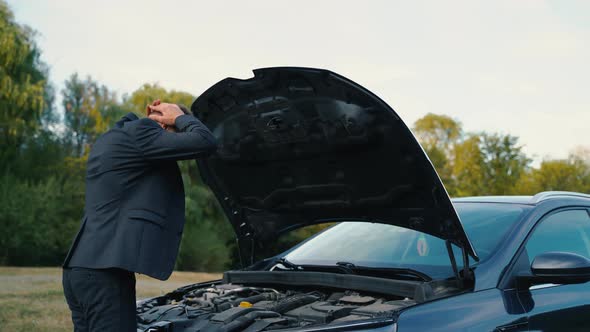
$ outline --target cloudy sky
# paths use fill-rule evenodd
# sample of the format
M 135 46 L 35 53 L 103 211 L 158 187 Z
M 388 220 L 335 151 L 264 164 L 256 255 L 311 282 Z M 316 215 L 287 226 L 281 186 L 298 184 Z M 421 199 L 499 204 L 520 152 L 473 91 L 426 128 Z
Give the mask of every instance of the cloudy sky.
M 465 130 L 508 133 L 519 136 L 526 152 L 538 161 L 546 157 L 563 158 L 577 146 L 590 146 L 590 1 L 581 0 L 559 1 L 342 1 L 222 1 L 8 0 L 17 20 L 39 31 L 38 42 L 43 52 L 43 58 L 51 67 L 51 80 L 60 88 L 67 77 L 74 72 L 93 77 L 121 94 L 131 92 L 146 82 L 159 82 L 163 87 L 187 91 L 196 95 L 226 76 L 249 78 L 253 68 L 285 65 L 327 68 L 348 77 L 376 93 L 393 107 L 408 124 L 429 112 L 448 114 L 462 122 Z

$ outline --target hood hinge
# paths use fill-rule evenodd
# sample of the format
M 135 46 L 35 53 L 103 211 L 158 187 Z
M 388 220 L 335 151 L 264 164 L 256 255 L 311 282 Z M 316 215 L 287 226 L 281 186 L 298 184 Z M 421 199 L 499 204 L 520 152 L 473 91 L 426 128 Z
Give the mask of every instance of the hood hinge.
M 446 240 L 445 242 L 449 257 L 455 277 L 460 286 L 463 287 L 466 281 L 470 281 L 473 280 L 473 274 L 469 266 L 469 257 L 466 248 L 463 246 L 461 247 L 463 264 L 463 276 L 461 276 L 454 254 L 450 240 Z
M 237 237 L 236 240 L 238 246 L 238 250 L 240 261 L 241 268 L 245 268 L 250 265 L 254 264 L 255 256 L 255 245 L 256 247 L 255 234 L 253 229 L 245 220 L 244 210 L 240 211 L 236 209 L 232 209 L 232 217 L 238 221 L 239 229 L 236 230 Z
M 254 264 L 255 252 L 255 241 L 253 237 L 238 237 L 236 240 L 237 243 L 239 256 L 240 260 L 240 264 L 243 269 L 253 264 Z
M 449 257 L 455 277 L 457 281 L 457 282 L 461 283 L 461 280 L 456 261 L 450 240 L 445 240 L 445 243 Z

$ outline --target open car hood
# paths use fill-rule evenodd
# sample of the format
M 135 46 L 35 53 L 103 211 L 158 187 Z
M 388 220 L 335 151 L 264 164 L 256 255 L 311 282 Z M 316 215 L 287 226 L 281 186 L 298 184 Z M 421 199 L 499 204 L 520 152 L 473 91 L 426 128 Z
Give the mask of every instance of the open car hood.
M 365 88 L 337 74 L 326 70 L 306 68 L 280 67 L 254 70 L 254 77 L 249 79 L 226 78 L 209 88 L 192 105 L 191 109 L 211 130 L 219 141 L 216 155 L 197 161 L 204 180 L 213 190 L 233 226 L 239 239 L 263 244 L 292 229 L 318 223 L 350 220 L 385 223 L 412 229 L 445 239 L 465 249 L 473 258 L 477 256 L 463 228 L 445 189 L 431 163 L 412 133 L 390 106 Z

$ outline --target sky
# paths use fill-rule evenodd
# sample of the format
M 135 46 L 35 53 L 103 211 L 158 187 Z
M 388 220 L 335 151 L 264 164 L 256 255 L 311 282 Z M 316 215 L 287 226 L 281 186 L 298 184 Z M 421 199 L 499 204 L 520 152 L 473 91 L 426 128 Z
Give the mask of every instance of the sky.
M 158 83 L 166 88 L 186 91 L 196 96 L 224 77 L 250 78 L 254 68 L 278 66 L 297 66 L 325 68 L 345 76 L 374 92 L 392 106 L 408 125 L 429 112 L 448 115 L 460 121 L 467 132 L 495 132 L 518 136 L 525 152 L 537 162 L 550 158 L 564 158 L 575 148 L 590 146 L 590 1 L 581 0 L 559 1 L 526 0 L 516 1 L 391 1 L 278 1 L 242 1 L 8 0 L 18 22 L 26 24 L 38 31 L 37 43 L 43 51 L 42 58 L 50 67 L 50 78 L 57 88 L 74 72 L 92 77 L 120 94 L 131 93 L 145 83 Z

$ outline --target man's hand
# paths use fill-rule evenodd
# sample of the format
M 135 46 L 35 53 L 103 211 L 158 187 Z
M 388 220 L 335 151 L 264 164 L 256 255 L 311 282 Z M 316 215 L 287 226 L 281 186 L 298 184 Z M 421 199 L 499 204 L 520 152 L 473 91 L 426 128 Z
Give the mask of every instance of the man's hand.
M 161 104 L 161 103 L 160 99 L 156 99 L 150 104 L 152 105 L 146 105 L 146 117 L 150 117 L 149 116 L 151 112 L 151 111 L 149 107 L 152 106 L 156 106 Z
M 157 100 L 158 104 L 154 106 L 155 102 L 151 105 L 148 105 L 148 117 L 151 119 L 167 126 L 174 126 L 177 117 L 184 114 L 182 110 L 175 104 L 165 103 L 159 103 L 159 100 Z

